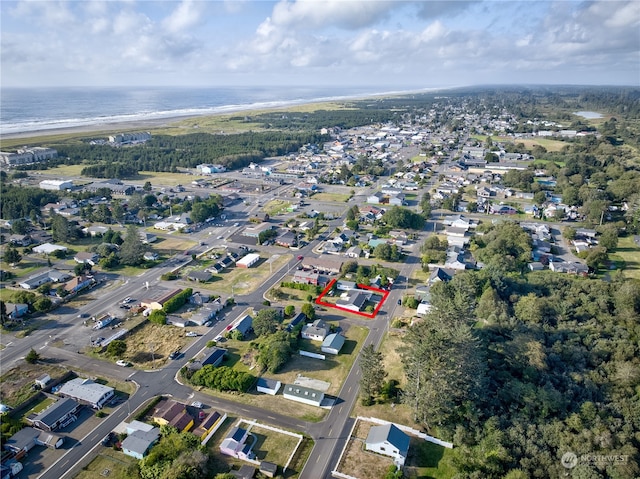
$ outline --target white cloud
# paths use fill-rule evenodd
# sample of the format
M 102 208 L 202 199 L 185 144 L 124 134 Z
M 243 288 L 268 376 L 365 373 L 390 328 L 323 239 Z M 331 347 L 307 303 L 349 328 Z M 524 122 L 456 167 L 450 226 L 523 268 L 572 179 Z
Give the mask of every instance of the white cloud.
M 296 0 L 292 1 L 282 0 L 275 5 L 271 18 L 272 23 L 282 27 L 306 29 L 330 26 L 348 29 L 356 29 L 372 25 L 389 16 L 390 10 L 397 9 L 402 3 L 380 0 L 373 1 L 369 0 Z
M 169 17 L 165 18 L 162 25 L 171 33 L 178 33 L 189 29 L 200 23 L 203 19 L 205 3 L 206 2 L 189 0 L 183 0 L 174 10 Z

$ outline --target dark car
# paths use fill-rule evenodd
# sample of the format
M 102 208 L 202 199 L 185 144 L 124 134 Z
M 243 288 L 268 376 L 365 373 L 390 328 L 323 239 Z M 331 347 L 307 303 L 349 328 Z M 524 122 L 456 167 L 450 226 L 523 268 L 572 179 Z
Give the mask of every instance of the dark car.
M 298 257 L 297 255 L 297 260 L 302 260 L 303 258 L 302 254 L 301 256 L 300 254 Z
M 103 446 L 107 446 L 111 444 L 114 440 L 115 438 L 115 434 L 112 432 L 111 432 L 105 436 L 102 440 L 101 442 Z
M 402 300 L 400 299 L 398 299 L 397 304 L 400 305 L 402 304 Z
M 175 360 L 176 359 L 180 357 L 181 353 L 179 350 L 177 350 L 169 354 L 169 359 Z

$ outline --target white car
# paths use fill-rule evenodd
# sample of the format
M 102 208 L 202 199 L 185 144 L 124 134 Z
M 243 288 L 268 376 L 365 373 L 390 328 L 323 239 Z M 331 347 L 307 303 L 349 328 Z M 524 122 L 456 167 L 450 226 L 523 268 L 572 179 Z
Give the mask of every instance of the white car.
M 185 334 L 186 337 L 195 337 L 199 336 L 196 332 L 190 331 Z
M 127 361 L 123 360 L 120 360 L 116 361 L 117 366 L 126 367 L 130 366 L 130 363 Z
M 202 408 L 203 404 L 199 401 L 195 401 L 191 403 L 191 407 L 192 406 L 196 408 Z

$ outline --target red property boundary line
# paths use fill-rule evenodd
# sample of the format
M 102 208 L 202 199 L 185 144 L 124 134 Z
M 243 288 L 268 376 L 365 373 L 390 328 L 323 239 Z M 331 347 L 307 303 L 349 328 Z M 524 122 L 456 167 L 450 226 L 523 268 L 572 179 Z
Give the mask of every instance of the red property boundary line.
M 386 300 L 390 292 L 386 290 L 362 284 L 357 284 L 358 288 L 372 291 L 381 294 L 382 298 L 375 309 L 372 313 L 367 313 L 358 311 L 354 311 L 323 300 L 324 296 L 330 291 L 337 280 L 334 277 L 328 284 L 315 301 L 316 304 L 327 307 L 362 316 L 370 319 L 375 318 L 381 308 Z

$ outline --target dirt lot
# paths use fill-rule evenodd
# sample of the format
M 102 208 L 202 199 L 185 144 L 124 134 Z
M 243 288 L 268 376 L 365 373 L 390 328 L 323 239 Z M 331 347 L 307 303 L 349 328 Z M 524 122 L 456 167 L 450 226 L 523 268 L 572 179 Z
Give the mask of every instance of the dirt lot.
M 337 468 L 338 471 L 359 479 L 381 479 L 393 463 L 391 458 L 365 450 L 365 446 L 364 442 L 366 438 L 370 428 L 373 424 L 368 422 L 358 421 L 341 461 Z

